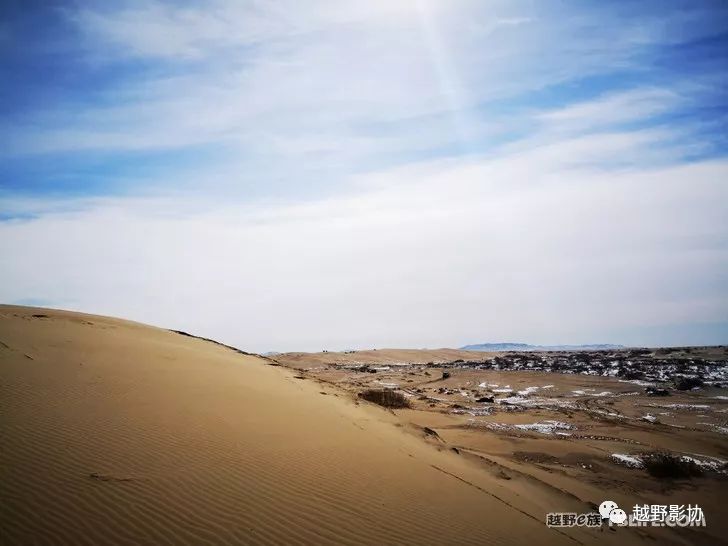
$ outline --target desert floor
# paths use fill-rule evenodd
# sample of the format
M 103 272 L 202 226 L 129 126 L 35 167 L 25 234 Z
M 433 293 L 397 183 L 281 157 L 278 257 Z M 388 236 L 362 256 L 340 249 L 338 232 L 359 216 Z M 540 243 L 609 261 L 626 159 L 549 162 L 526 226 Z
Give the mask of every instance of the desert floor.
M 641 414 L 662 412 L 641 395 L 620 397 L 572 396 L 574 390 L 627 392 L 633 385 L 594 378 L 513 372 L 456 372 L 444 381 L 437 366 L 390 366 L 403 355 L 377 355 L 378 373 L 344 371 L 319 355 L 266 358 L 242 353 L 209 341 L 123 320 L 44 309 L 0 305 L 0 541 L 4 544 L 178 544 L 716 544 L 725 543 L 725 480 L 719 471 L 681 483 L 658 483 L 642 471 L 616 464 L 610 454 L 636 452 L 646 446 L 664 446 L 708 459 L 726 457 L 726 436 L 706 425 L 696 430 L 693 422 L 724 422 L 726 403 L 706 392 L 672 397 L 668 402 L 709 405 L 709 409 L 670 411 L 654 423 L 641 422 Z M 627 506 L 639 501 L 697 503 L 705 509 L 708 526 L 702 529 L 630 528 L 550 529 L 544 524 L 547 511 L 585 512 L 607 497 Z M 578 401 L 578 409 L 563 407 L 473 415 L 462 393 L 497 388 L 477 386 L 484 383 L 520 389 L 551 384 L 548 396 Z M 405 387 L 415 403 L 414 409 L 392 411 L 358 399 L 358 391 L 377 382 Z M 567 422 L 566 436 L 514 427 L 543 421 Z M 604 411 L 635 418 L 611 419 Z
M 673 530 L 656 527 L 619 529 L 620 539 L 639 538 L 660 543 L 683 540 L 688 544 L 723 544 L 728 532 L 725 503 L 728 490 L 728 385 L 725 381 L 728 347 L 656 351 L 653 361 L 647 356 L 643 368 L 659 367 L 672 359 L 707 359 L 720 365 L 710 367 L 713 378 L 701 388 L 681 392 L 671 387 L 670 374 L 661 382 L 593 376 L 597 368 L 586 366 L 585 375 L 537 371 L 478 369 L 478 361 L 486 362 L 505 355 L 467 351 L 386 349 L 363 351 L 276 354 L 271 357 L 304 377 L 344 391 L 353 397 L 369 389 L 401 391 L 413 408 L 391 410 L 406 429 L 436 447 L 451 450 L 493 476 L 504 481 L 516 495 L 528 497 L 528 512 L 538 517 L 552 511 L 587 512 L 606 499 L 613 500 L 629 514 L 635 504 L 698 505 L 705 510 L 706 528 Z M 640 457 L 658 451 L 693 460 L 703 474 L 689 479 L 656 479 L 641 467 Z M 670 390 L 668 396 L 650 396 L 646 391 L 649 386 Z M 532 361 L 550 355 L 527 355 Z M 700 367 L 692 375 L 702 376 Z M 511 359 L 525 356 L 513 353 Z

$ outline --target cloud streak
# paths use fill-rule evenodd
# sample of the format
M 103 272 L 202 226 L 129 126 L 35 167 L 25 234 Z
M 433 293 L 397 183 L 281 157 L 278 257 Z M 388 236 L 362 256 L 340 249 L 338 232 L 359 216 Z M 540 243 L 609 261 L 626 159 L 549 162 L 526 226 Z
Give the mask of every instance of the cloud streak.
M 563 166 L 564 150 L 544 155 L 536 150 L 491 160 L 445 161 L 367 175 L 358 181 L 357 190 L 333 197 L 291 205 L 249 206 L 211 202 L 192 209 L 184 199 L 99 200 L 69 211 L 45 214 L 37 220 L 6 223 L 1 227 L 3 266 L 3 300 L 21 294 L 64 299 L 70 307 L 132 317 L 164 325 L 188 328 L 257 350 L 309 349 L 376 346 L 456 345 L 472 339 L 587 340 L 618 325 L 638 328 L 661 324 L 723 320 L 728 299 L 725 289 L 728 266 L 726 214 L 728 164 L 724 161 L 618 172 L 576 169 Z M 602 155 L 602 143 L 595 141 L 579 153 Z

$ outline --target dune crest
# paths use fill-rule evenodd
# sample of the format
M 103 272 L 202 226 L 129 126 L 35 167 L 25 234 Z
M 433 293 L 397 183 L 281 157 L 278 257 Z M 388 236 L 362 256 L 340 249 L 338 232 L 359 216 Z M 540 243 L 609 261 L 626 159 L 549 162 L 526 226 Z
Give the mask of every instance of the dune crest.
M 0 306 L 0 393 L 3 434 L 0 527 L 7 543 L 280 544 L 518 544 L 538 539 L 539 544 L 571 542 L 563 533 L 545 532 L 543 520 L 509 505 L 501 484 L 482 482 L 487 478 L 453 453 L 440 451 L 398 428 L 395 416 L 309 380 L 296 379 L 292 371 L 270 365 L 269 361 L 202 340 L 132 322 L 54 310 Z

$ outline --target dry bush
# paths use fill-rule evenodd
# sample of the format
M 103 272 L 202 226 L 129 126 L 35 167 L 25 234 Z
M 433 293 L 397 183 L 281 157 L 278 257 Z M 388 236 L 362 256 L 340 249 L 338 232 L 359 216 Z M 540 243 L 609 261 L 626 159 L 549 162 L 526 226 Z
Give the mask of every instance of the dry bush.
M 391 390 L 381 390 L 372 389 L 359 393 L 359 397 L 387 408 L 407 408 L 411 407 L 409 400 L 401 393 Z
M 694 462 L 688 459 L 665 452 L 656 452 L 643 457 L 644 466 L 648 473 L 657 478 L 675 479 L 688 478 L 701 475 L 703 470 Z

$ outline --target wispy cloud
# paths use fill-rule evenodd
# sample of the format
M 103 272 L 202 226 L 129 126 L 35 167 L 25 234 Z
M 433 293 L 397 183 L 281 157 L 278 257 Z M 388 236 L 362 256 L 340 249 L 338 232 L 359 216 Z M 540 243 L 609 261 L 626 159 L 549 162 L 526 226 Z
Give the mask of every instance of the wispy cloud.
M 615 93 L 592 100 L 575 104 L 571 104 L 563 108 L 544 113 L 541 118 L 544 122 L 552 125 L 561 130 L 592 130 L 649 120 L 655 117 L 675 110 L 685 99 L 673 90 L 662 88 L 639 88 Z
M 101 11 L 88 9 L 67 12 L 86 44 L 84 54 L 93 62 L 122 63 L 133 57 L 160 61 L 155 71 L 135 71 L 107 93 L 99 106 L 85 105 L 30 120 L 15 140 L 14 149 L 45 152 L 59 150 L 174 148 L 235 139 L 245 145 L 265 139 L 277 140 L 321 133 L 335 138 L 368 126 L 377 137 L 389 130 L 376 125 L 452 113 L 453 118 L 439 130 L 445 138 L 462 139 L 464 119 L 472 117 L 471 126 L 484 123 L 472 110 L 487 101 L 573 79 L 638 63 L 644 51 L 625 39 L 635 24 L 598 20 L 598 15 L 579 14 L 561 24 L 558 13 L 542 14 L 538 24 L 502 24 L 506 21 L 526 22 L 522 8 L 503 5 L 486 10 L 472 2 L 441 3 L 421 0 L 401 3 L 368 3 L 364 10 L 359 3 L 315 4 L 303 8 L 298 4 L 263 4 L 218 1 L 197 10 L 158 3 L 131 4 L 126 8 Z M 561 32 L 564 24 L 572 25 L 569 32 Z M 483 33 L 483 26 L 499 30 Z

